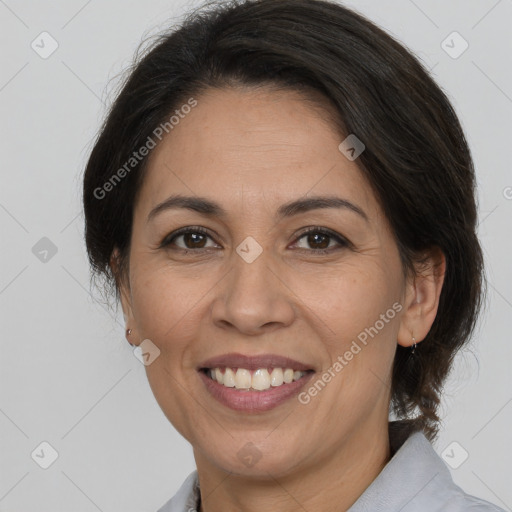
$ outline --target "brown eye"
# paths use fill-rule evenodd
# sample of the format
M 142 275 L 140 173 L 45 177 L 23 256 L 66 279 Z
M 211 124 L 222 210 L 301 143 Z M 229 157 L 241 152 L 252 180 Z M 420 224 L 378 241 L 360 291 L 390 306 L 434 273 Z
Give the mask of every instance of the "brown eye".
M 203 228 L 197 227 L 187 227 L 172 233 L 165 238 L 160 244 L 160 248 L 168 247 L 174 244 L 178 249 L 185 250 L 197 250 L 210 248 L 213 246 L 206 246 L 207 240 L 212 237 Z M 181 243 L 176 243 L 176 241 L 182 239 Z
M 330 242 L 330 236 L 320 233 L 315 233 L 306 235 L 308 244 L 315 249 L 324 249 L 328 247 Z
M 192 249 L 197 248 L 203 248 L 207 237 L 201 233 L 190 232 L 181 235 L 183 239 L 185 246 Z
M 350 245 L 348 241 L 338 234 L 324 228 L 313 227 L 302 233 L 297 240 L 298 241 L 304 239 L 309 247 L 305 248 L 305 250 L 309 250 L 309 252 L 328 253 L 333 251 Z M 330 244 L 334 240 L 337 244 L 332 245 Z

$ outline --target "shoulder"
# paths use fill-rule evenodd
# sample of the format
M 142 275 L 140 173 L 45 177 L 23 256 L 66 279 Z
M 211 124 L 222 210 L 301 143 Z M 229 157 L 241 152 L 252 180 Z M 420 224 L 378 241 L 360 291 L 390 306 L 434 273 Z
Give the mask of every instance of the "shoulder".
M 454 483 L 448 468 L 439 456 L 423 433 L 415 432 L 400 447 L 378 476 L 353 505 L 348 512 L 368 512 L 378 510 L 386 511 L 417 512 L 504 512 L 504 510 L 486 501 L 465 493 L 461 488 Z
M 429 506 L 428 510 L 438 512 L 463 512 L 467 511 L 476 512 L 505 512 L 503 509 L 482 499 L 468 494 L 462 489 L 454 483 L 448 470 L 443 474 L 439 474 L 433 479 L 431 487 L 426 494 L 424 500 L 426 506 L 426 499 L 436 504 L 433 508 Z
M 503 509 L 489 502 L 467 493 L 460 487 L 454 483 L 451 473 L 446 464 L 435 451 L 431 444 L 423 434 L 417 434 L 417 438 L 415 442 L 424 446 L 424 460 L 430 461 L 435 472 L 431 486 L 426 486 L 426 496 L 430 495 L 429 500 L 435 502 L 437 506 L 428 509 L 432 511 L 455 512 L 471 511 L 472 512 L 505 512 Z
M 442 509 L 438 509 L 439 511 L 452 512 L 461 512 L 465 511 L 476 512 L 505 512 L 504 509 L 498 507 L 486 501 L 467 494 L 464 491 L 460 490 L 460 494 L 452 496 L 453 497 L 447 499 Z

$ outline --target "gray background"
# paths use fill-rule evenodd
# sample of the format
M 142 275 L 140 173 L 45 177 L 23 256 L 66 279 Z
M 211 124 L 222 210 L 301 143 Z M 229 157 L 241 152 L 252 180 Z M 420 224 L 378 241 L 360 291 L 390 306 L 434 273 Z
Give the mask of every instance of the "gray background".
M 25 512 L 154 511 L 170 498 L 194 467 L 191 447 L 180 437 L 161 412 L 147 383 L 144 368 L 125 341 L 122 315 L 116 316 L 90 295 L 88 267 L 82 237 L 81 176 L 93 139 L 113 94 L 118 74 L 129 64 L 140 39 L 166 27 L 197 2 L 150 0 L 140 2 L 67 0 L 43 1 L 0 0 L 0 84 L 2 171 L 0 195 L 1 250 L 0 299 L 1 323 L 0 398 L 0 511 Z M 467 133 L 478 172 L 480 211 L 479 233 L 486 253 L 490 301 L 472 346 L 457 358 L 455 371 L 448 382 L 442 409 L 443 427 L 435 449 L 460 463 L 466 450 L 470 456 L 452 473 L 456 482 L 466 490 L 511 511 L 512 497 L 510 478 L 512 401 L 510 328 L 512 315 L 511 224 L 512 203 L 511 146 L 512 83 L 510 67 L 512 0 L 346 1 L 406 44 L 429 68 L 452 100 Z M 58 459 L 47 469 L 42 469 L 30 455 L 45 440 L 58 452 Z M 49 32 L 60 46 L 45 60 L 30 47 L 43 30 Z M 440 45 L 455 30 L 470 44 L 468 50 L 454 60 Z M 51 240 L 58 252 L 41 253 L 48 240 L 33 248 L 43 236 Z M 461 41 L 447 39 L 455 52 L 461 50 Z M 40 461 L 50 453 L 39 448 Z

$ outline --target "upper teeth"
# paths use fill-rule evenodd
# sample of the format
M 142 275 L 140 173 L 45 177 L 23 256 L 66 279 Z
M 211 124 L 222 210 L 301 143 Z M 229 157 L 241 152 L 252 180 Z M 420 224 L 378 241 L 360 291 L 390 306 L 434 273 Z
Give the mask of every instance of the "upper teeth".
M 290 368 L 283 369 L 281 368 L 273 368 L 270 374 L 267 368 L 261 368 L 253 371 L 251 376 L 251 370 L 242 368 L 238 368 L 235 373 L 232 369 L 227 367 L 223 373 L 221 368 L 213 368 L 208 370 L 208 375 L 219 383 L 227 387 L 234 387 L 238 389 L 247 389 L 252 388 L 256 390 L 264 390 L 268 389 L 272 386 L 274 387 L 300 379 L 307 372 L 299 371 L 295 371 Z

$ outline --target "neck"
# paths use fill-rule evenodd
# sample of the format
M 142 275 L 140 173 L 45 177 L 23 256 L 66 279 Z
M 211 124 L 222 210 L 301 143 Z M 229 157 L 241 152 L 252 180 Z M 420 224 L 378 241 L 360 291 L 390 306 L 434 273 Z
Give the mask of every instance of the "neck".
M 338 512 L 348 510 L 378 475 L 391 458 L 387 422 L 384 427 L 369 432 L 363 427 L 336 447 L 330 449 L 327 456 L 310 464 L 298 464 L 291 472 L 275 477 L 269 472 L 268 477 L 255 479 L 245 475 L 237 475 L 224 471 L 199 454 L 195 454 L 201 492 L 201 506 L 199 512 L 223 512 L 227 510 L 244 510 L 244 512 L 258 512 L 275 509 L 277 503 L 281 512 L 294 512 L 299 508 L 314 512 Z

